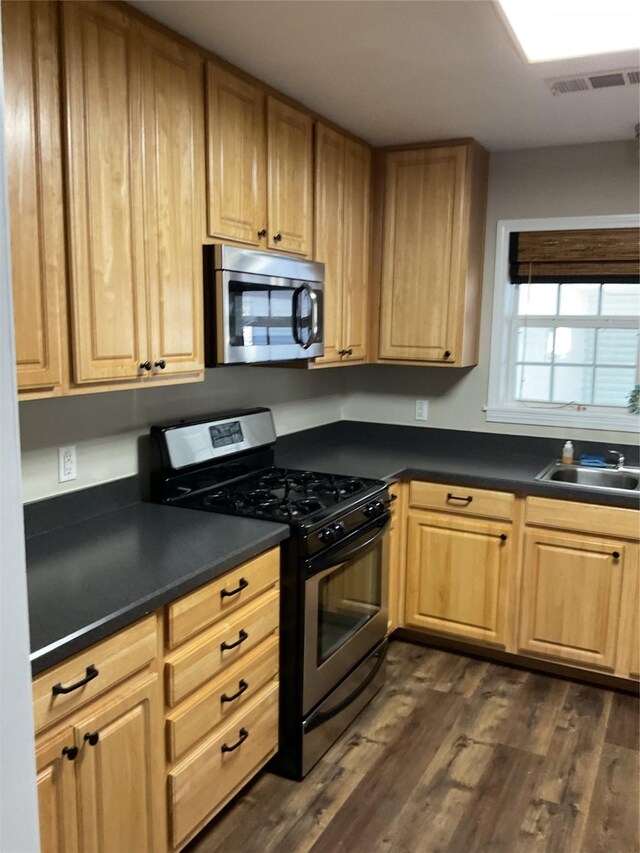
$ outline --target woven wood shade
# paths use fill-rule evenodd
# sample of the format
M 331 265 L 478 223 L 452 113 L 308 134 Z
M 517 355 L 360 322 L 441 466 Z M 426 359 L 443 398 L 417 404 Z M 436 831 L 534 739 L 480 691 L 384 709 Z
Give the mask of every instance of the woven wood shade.
M 608 229 L 524 232 L 512 233 L 510 245 L 510 279 L 512 283 L 570 281 L 588 282 L 593 281 L 640 282 L 640 228 L 623 229 Z

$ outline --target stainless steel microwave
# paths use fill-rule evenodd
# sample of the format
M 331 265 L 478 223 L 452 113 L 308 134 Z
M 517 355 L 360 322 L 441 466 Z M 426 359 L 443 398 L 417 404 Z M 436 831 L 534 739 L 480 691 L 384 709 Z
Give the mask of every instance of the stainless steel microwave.
M 217 245 L 204 248 L 205 280 L 205 344 L 207 365 L 274 362 L 313 358 L 323 355 L 323 289 L 324 265 L 302 259 L 224 245 Z

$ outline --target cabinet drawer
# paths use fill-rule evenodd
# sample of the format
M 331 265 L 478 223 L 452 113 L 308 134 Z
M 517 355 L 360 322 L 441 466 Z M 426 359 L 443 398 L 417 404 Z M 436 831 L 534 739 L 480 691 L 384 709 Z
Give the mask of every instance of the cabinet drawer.
M 463 486 L 455 486 L 416 481 L 411 481 L 410 486 L 409 500 L 412 507 L 442 510 L 460 513 L 466 515 L 505 519 L 511 519 L 514 505 L 514 495 L 509 493 L 470 488 Z
M 246 603 L 260 593 L 279 582 L 279 548 L 276 547 L 172 603 L 167 609 L 167 645 L 172 649 Z
M 531 497 L 526 499 L 526 524 L 559 529 L 563 529 L 614 536 L 637 540 L 639 536 L 640 517 L 637 510 L 543 498 Z
M 142 668 L 157 656 L 157 633 L 156 616 L 152 615 L 40 675 L 33 681 L 33 694 L 35 725 L 36 732 L 50 725 L 83 705 L 115 684 Z M 66 688 L 88 679 L 85 684 L 67 693 L 54 693 L 54 686 Z
M 279 623 L 279 590 L 271 590 L 264 594 L 255 602 L 251 603 L 216 625 L 187 647 L 168 658 L 166 664 L 167 704 L 173 706 L 213 677 L 223 668 L 236 661 L 248 651 L 277 630 Z
M 272 636 L 259 645 L 254 651 L 244 656 L 235 664 L 227 668 L 216 678 L 183 705 L 180 709 L 169 714 L 167 721 L 167 744 L 169 761 L 176 760 L 208 733 L 240 709 L 246 707 L 267 684 L 277 677 L 279 665 L 279 646 L 278 637 Z
M 251 775 L 276 751 L 278 743 L 278 685 L 273 685 L 266 688 L 255 701 L 221 728 L 168 774 L 168 789 L 172 842 L 174 847 L 178 847 L 228 800 Z M 223 748 L 235 746 L 241 740 L 241 744 L 229 752 Z

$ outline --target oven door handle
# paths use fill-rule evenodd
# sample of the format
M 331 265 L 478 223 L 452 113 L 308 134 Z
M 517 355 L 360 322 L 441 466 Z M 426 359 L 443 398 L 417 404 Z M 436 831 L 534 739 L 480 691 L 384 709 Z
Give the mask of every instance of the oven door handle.
M 378 660 L 371 671 L 364 680 L 358 685 L 356 689 L 332 708 L 328 710 L 314 714 L 309 721 L 304 723 L 304 733 L 307 734 L 337 715 L 351 704 L 368 686 L 378 673 L 384 662 L 386 649 L 382 648 L 376 654 Z
M 329 567 L 334 567 L 347 561 L 355 557 L 372 546 L 377 541 L 381 538 L 384 533 L 386 528 L 390 521 L 390 514 L 388 512 L 376 519 L 375 528 L 375 532 L 363 542 L 359 543 L 353 547 L 346 550 L 333 550 L 329 553 L 322 554 L 319 558 L 311 558 L 307 572 L 307 577 L 310 577 L 324 570 Z

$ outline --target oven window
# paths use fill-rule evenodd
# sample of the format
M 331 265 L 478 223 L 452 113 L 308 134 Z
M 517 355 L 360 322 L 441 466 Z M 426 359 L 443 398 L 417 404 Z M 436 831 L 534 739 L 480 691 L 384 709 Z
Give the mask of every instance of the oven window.
M 372 549 L 360 557 L 338 567 L 319 582 L 318 591 L 318 635 L 317 662 L 319 666 L 338 650 L 366 623 L 381 610 L 382 550 L 379 546 Z
M 271 287 L 264 285 L 243 283 L 231 280 L 229 284 L 229 337 L 231 345 L 241 347 L 296 344 L 293 334 L 293 300 L 295 289 L 284 287 Z M 308 326 L 309 322 L 308 317 L 302 317 L 303 325 Z

